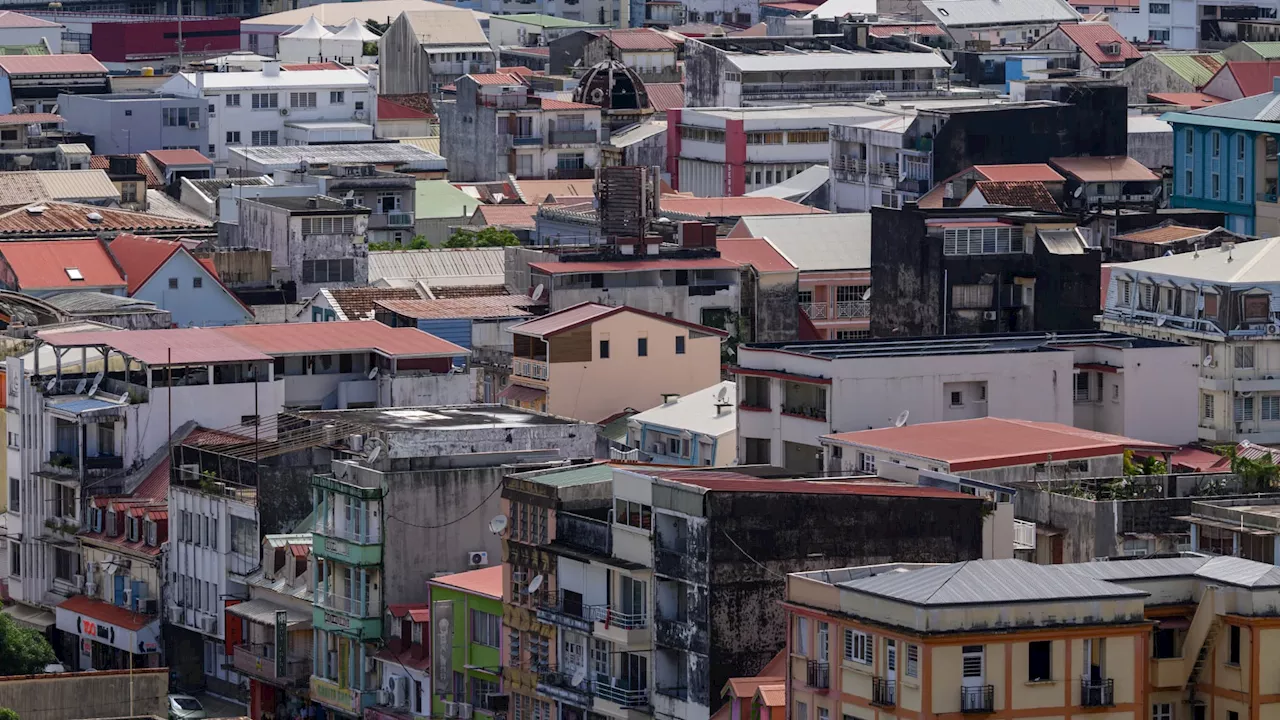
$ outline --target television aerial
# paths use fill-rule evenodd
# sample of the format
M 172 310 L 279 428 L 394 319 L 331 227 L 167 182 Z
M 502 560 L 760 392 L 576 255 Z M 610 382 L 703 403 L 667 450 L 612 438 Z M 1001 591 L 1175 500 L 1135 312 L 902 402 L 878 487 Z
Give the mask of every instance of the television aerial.
M 500 514 L 491 519 L 488 525 L 489 530 L 492 534 L 497 535 L 501 534 L 507 527 L 508 523 L 508 518 L 504 515 Z

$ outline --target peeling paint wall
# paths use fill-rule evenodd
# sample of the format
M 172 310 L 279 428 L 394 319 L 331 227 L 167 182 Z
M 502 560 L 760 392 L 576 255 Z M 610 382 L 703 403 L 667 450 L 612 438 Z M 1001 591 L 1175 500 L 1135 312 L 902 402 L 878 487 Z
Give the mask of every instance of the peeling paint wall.
M 690 38 L 685 43 L 685 74 L 684 78 L 686 107 L 694 108 L 703 107 L 719 107 L 727 105 L 724 92 L 724 75 L 728 65 L 723 52 L 709 45 Z

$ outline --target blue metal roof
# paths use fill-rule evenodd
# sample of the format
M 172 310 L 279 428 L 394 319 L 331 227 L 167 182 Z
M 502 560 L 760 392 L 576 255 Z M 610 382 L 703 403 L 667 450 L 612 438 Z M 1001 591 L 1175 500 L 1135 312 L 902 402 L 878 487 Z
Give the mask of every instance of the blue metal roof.
M 119 403 L 109 401 L 97 398 L 85 397 L 76 397 L 63 401 L 54 401 L 49 403 L 49 407 L 54 410 L 70 413 L 83 413 L 97 410 L 114 409 L 121 407 Z

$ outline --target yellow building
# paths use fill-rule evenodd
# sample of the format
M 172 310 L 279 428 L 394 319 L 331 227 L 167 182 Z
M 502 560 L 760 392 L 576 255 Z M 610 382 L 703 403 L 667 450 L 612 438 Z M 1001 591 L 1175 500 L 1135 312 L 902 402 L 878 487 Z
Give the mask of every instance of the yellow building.
M 988 718 L 1039 720 L 1267 720 L 1280 717 L 1280 568 L 1237 558 L 1183 557 L 1042 566 L 1015 560 L 987 560 L 945 565 L 887 564 L 789 575 L 785 599 L 789 628 L 788 700 L 791 720 L 873 720 L 943 718 L 978 715 Z

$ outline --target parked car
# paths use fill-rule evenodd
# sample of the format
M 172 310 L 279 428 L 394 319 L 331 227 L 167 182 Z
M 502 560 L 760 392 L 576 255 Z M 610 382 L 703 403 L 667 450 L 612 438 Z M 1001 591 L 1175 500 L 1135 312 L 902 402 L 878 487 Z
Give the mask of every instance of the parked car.
M 168 696 L 169 709 L 168 714 L 169 720 L 203 720 L 209 716 L 198 699 L 188 695 L 172 694 Z

